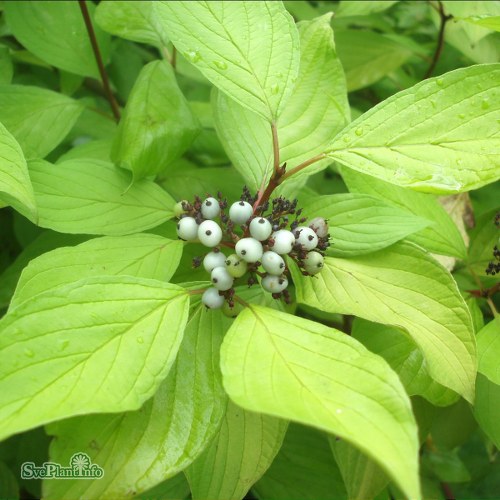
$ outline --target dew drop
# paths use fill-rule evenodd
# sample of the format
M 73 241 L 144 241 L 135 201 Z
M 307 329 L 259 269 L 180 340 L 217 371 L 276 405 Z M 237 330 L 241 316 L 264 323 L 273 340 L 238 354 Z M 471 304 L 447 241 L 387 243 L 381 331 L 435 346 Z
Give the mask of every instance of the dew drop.
M 483 100 L 481 104 L 481 108 L 484 109 L 484 110 L 489 108 L 490 106 L 490 105 L 487 100 Z
M 358 136 L 361 136 L 363 134 L 363 130 L 362 128 L 358 128 L 355 130 L 355 134 Z
M 60 350 L 65 350 L 69 345 L 70 341 L 68 339 L 60 341 L 59 346 L 60 346 Z
M 227 63 L 224 61 L 214 61 L 213 63 L 218 69 L 225 70 L 227 69 Z
M 34 356 L 34 351 L 30 349 L 27 348 L 25 349 L 24 350 L 25 357 L 26 356 L 30 358 L 33 358 Z
M 198 51 L 194 50 L 189 50 L 191 51 L 187 51 L 184 55 L 186 59 L 192 63 L 194 63 L 198 62 L 201 58 L 201 56 Z
M 280 89 L 278 84 L 273 84 L 271 87 L 271 93 L 274 95 L 278 94 L 278 93 Z
M 137 336 L 136 341 L 138 344 L 142 344 L 144 343 L 144 339 L 142 337 L 138 337 Z
M 461 113 L 458 115 L 460 119 L 464 119 L 466 115 L 463 113 Z
M 349 143 L 351 140 L 351 139 L 349 135 L 345 135 L 343 136 L 343 140 L 345 143 Z
M 438 86 L 442 86 L 443 84 L 443 79 L 439 78 L 436 81 L 436 82 Z

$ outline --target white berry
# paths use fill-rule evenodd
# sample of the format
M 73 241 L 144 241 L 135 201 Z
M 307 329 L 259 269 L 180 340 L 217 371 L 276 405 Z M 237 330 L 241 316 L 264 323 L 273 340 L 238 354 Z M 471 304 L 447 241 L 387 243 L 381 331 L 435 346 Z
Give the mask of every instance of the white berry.
M 243 201 L 239 201 L 232 204 L 229 210 L 229 216 L 233 223 L 238 225 L 245 224 L 252 215 L 253 209 L 251 205 L 247 202 Z
M 216 289 L 223 291 L 229 290 L 232 287 L 234 279 L 229 273 L 226 267 L 217 267 L 212 270 L 211 275 L 211 279 L 212 283 Z
M 308 227 L 303 226 L 299 226 L 295 231 L 296 239 L 297 243 L 301 244 L 303 248 L 307 250 L 311 250 L 317 247 L 318 241 L 318 237 L 314 230 Z
M 295 238 L 294 234 L 290 231 L 286 230 L 278 230 L 272 234 L 272 238 L 274 241 L 274 245 L 272 246 L 272 250 L 277 253 L 281 255 L 290 253 L 295 243 Z
M 272 226 L 270 222 L 266 219 L 262 217 L 255 217 L 250 223 L 249 228 L 251 236 L 260 241 L 263 241 L 269 238 L 272 232 Z
M 275 252 L 271 251 L 266 251 L 263 255 L 261 261 L 263 267 L 267 273 L 274 275 L 281 275 L 285 269 L 285 263 L 283 259 L 280 255 Z
M 324 218 L 320 217 L 315 217 L 317 218 L 312 219 L 309 224 L 309 227 L 314 230 L 318 237 L 322 238 L 327 236 L 328 234 L 328 225 Z
M 237 254 L 232 254 L 225 260 L 225 264 L 228 271 L 231 276 L 235 278 L 239 278 L 243 276 L 247 271 L 248 266 L 246 261 L 242 260 Z
M 266 275 L 261 282 L 263 288 L 267 291 L 273 293 L 279 293 L 286 289 L 288 285 L 288 281 L 286 277 L 282 276 Z
M 212 247 L 217 246 L 220 242 L 222 238 L 222 230 L 219 225 L 215 222 L 211 220 L 206 220 L 201 223 L 198 228 L 198 238 L 202 244 L 208 247 Z
M 177 225 L 177 235 L 182 239 L 188 241 L 195 241 L 198 237 L 198 225 L 196 221 L 193 217 L 185 217 L 180 219 Z
M 310 251 L 304 259 L 303 261 L 304 265 L 304 269 L 310 274 L 313 275 L 319 273 L 323 267 L 324 263 L 324 257 L 319 253 L 315 251 Z
M 202 214 L 205 219 L 213 219 L 217 217 L 220 213 L 220 208 L 218 200 L 212 197 L 208 197 L 210 198 L 205 199 L 202 204 L 201 209 Z
M 226 258 L 222 252 L 215 252 L 211 251 L 205 256 L 203 260 L 203 265 L 206 271 L 210 273 L 216 267 L 224 267 Z
M 237 242 L 235 246 L 235 250 L 239 257 L 247 262 L 253 263 L 259 261 L 263 254 L 263 249 L 262 245 L 259 241 L 254 238 L 242 238 Z
M 202 296 L 202 302 L 207 308 L 214 309 L 218 309 L 222 307 L 225 301 L 224 297 L 219 295 L 219 291 L 215 288 L 211 287 L 206 290 L 205 291 Z

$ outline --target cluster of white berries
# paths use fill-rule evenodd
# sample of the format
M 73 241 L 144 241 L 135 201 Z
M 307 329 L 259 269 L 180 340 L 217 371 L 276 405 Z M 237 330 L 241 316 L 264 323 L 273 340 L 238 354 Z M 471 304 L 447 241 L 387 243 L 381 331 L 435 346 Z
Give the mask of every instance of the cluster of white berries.
M 223 307 L 226 302 L 230 309 L 234 306 L 234 281 L 248 274 L 247 282 L 249 286 L 257 283 L 257 275 L 263 289 L 273 294 L 274 299 L 282 297 L 289 303 L 287 268 L 284 256 L 288 255 L 295 260 L 305 275 L 316 275 L 323 266 L 324 257 L 323 252 L 328 246 L 328 228 L 325 220 L 321 218 L 313 219 L 309 225 L 303 225 L 305 219 L 300 219 L 301 210 L 296 210 L 297 201 L 291 202 L 282 198 L 273 199 L 271 213 L 264 215 L 269 206 L 269 202 L 254 209 L 249 191 L 244 189 L 242 199 L 232 204 L 226 215 L 227 203 L 219 193 L 219 199 L 210 196 L 202 201 L 198 196 L 193 204 L 186 201 L 179 202 L 174 209 L 178 218 L 177 231 L 179 238 L 189 242 L 199 242 L 212 250 L 203 257 L 196 258 L 192 263 L 196 266 L 202 265 L 210 275 L 212 286 L 203 293 L 202 302 L 206 307 L 214 309 Z M 226 256 L 221 249 L 222 246 L 234 249 L 234 253 Z M 295 214 L 295 219 L 287 230 L 290 214 Z

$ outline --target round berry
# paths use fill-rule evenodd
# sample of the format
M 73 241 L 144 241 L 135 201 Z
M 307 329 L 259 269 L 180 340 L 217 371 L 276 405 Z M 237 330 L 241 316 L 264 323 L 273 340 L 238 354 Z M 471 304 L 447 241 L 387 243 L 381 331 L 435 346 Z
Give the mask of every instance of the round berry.
M 215 288 L 211 287 L 206 290 L 205 291 L 202 296 L 202 302 L 207 308 L 214 309 L 218 309 L 223 306 L 225 301 L 224 297 L 219 295 L 219 291 Z
M 208 197 L 210 198 L 205 199 L 202 204 L 201 209 L 202 216 L 206 219 L 213 219 L 220 215 L 220 208 L 218 200 L 212 197 Z
M 309 226 L 317 235 L 320 238 L 326 237 L 328 234 L 328 225 L 325 219 L 321 217 L 316 217 L 310 221 Z
M 284 276 L 266 275 L 261 282 L 262 287 L 267 291 L 273 293 L 279 293 L 286 289 L 288 285 L 288 279 Z
M 272 238 L 274 241 L 272 248 L 273 251 L 281 255 L 290 253 L 295 243 L 295 238 L 294 234 L 290 231 L 286 230 L 278 230 L 272 234 Z
M 317 247 L 318 241 L 318 237 L 314 230 L 308 227 L 300 226 L 295 230 L 296 242 L 300 244 L 307 250 L 311 250 Z
M 272 226 L 270 222 L 266 219 L 262 217 L 255 217 L 250 223 L 249 227 L 251 236 L 256 239 L 260 241 L 264 241 L 264 240 L 268 239 L 272 232 Z
M 175 204 L 173 209 L 175 217 L 179 217 L 186 212 L 183 206 L 184 203 L 189 203 L 185 200 L 182 200 Z
M 314 251 L 310 251 L 304 259 L 303 261 L 304 265 L 304 269 L 311 275 L 319 273 L 323 267 L 324 263 L 324 257 L 318 252 Z
M 203 265 L 206 271 L 210 273 L 216 267 L 224 267 L 226 258 L 222 252 L 217 252 L 211 251 L 204 257 L 203 261 Z
M 243 310 L 243 306 L 239 303 L 238 302 L 234 303 L 233 307 L 229 307 L 231 306 L 226 301 L 222 307 L 222 311 L 225 316 L 232 318 L 234 318 Z
M 252 263 L 256 262 L 260 260 L 263 254 L 263 249 L 262 245 L 259 241 L 254 238 L 242 238 L 236 243 L 235 248 L 236 253 L 239 257 L 247 262 Z
M 239 201 L 232 204 L 229 210 L 229 216 L 233 223 L 238 225 L 245 224 L 252 215 L 253 209 L 251 205 L 247 202 L 243 201 Z
M 212 283 L 217 290 L 224 291 L 229 290 L 232 286 L 234 280 L 232 276 L 231 276 L 226 268 L 221 266 L 222 267 L 217 267 L 212 270 L 211 275 L 211 279 Z
M 212 247 L 217 246 L 220 242 L 222 238 L 222 230 L 219 225 L 215 222 L 211 220 L 205 220 L 199 225 L 198 230 L 198 238 L 202 244 L 208 247 Z
M 280 255 L 275 252 L 271 251 L 266 251 L 263 255 L 261 261 L 262 265 L 266 272 L 272 275 L 280 275 L 284 273 L 285 267 L 285 263 L 283 259 Z
M 232 254 L 225 260 L 225 264 L 228 271 L 231 276 L 235 278 L 239 278 L 243 276 L 247 271 L 248 266 L 246 261 L 242 260 L 237 254 Z
M 188 241 L 195 241 L 198 237 L 198 225 L 196 221 L 193 217 L 184 217 L 178 221 L 177 226 L 177 235 L 182 239 Z

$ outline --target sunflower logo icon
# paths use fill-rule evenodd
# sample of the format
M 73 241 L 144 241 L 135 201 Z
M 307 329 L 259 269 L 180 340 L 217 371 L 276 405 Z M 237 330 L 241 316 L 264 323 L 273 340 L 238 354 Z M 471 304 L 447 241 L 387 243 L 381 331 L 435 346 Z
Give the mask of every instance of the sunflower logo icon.
M 77 475 L 83 475 L 84 470 L 89 468 L 91 463 L 90 459 L 88 455 L 84 453 L 75 453 L 70 460 L 70 465 Z

